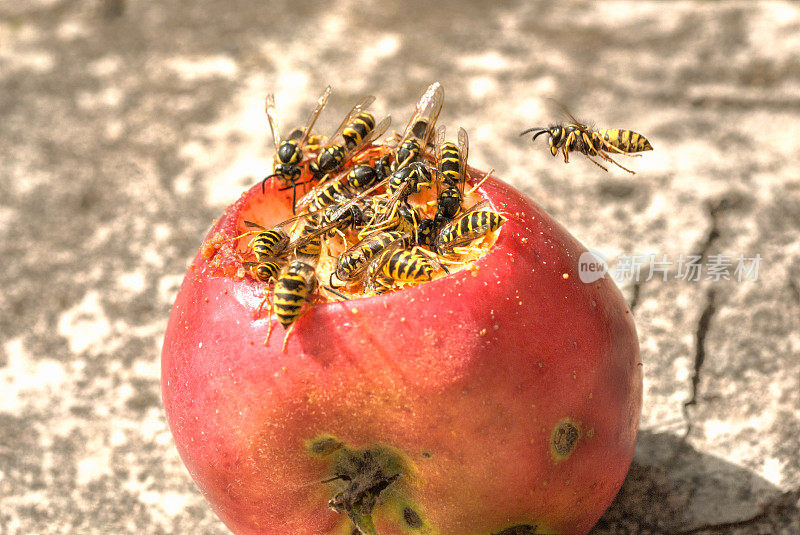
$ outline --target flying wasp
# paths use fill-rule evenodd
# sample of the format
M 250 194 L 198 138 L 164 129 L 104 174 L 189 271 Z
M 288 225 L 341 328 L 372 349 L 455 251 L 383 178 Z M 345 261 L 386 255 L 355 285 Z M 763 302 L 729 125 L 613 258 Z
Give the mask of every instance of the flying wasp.
M 310 163 L 310 167 L 315 179 L 321 179 L 324 175 L 334 173 L 344 165 L 352 156 L 371 143 L 387 130 L 392 119 L 388 116 L 375 126 L 373 114 L 364 111 L 376 98 L 370 95 L 363 98 L 352 108 L 335 132 L 329 139 L 329 144 L 321 149 L 315 160 Z
M 274 95 L 270 93 L 266 99 L 266 112 L 276 149 L 274 157 L 274 172 L 263 179 L 262 184 L 262 195 L 265 190 L 265 184 L 270 178 L 277 177 L 287 189 L 291 187 L 293 191 L 292 204 L 294 213 L 296 198 L 296 189 L 301 173 L 300 164 L 303 159 L 303 149 L 311 134 L 312 129 L 319 115 L 326 104 L 331 92 L 330 84 L 319 98 L 304 127 L 295 129 L 286 139 L 281 138 L 278 123 Z
M 568 111 L 564 105 L 550 99 L 572 123 L 557 124 L 546 127 L 534 127 L 523 131 L 520 135 L 534 133 L 532 140 L 543 134 L 547 134 L 551 154 L 555 157 L 560 149 L 563 153 L 565 162 L 569 162 L 569 152 L 573 151 L 581 153 L 596 165 L 606 171 L 606 167 L 594 160 L 591 156 L 597 156 L 603 160 L 610 162 L 631 174 L 635 174 L 633 170 L 628 169 L 612 159 L 609 153 L 622 154 L 630 156 L 641 156 L 635 153 L 653 150 L 652 145 L 644 136 L 631 130 L 623 129 L 595 129 L 579 121 Z

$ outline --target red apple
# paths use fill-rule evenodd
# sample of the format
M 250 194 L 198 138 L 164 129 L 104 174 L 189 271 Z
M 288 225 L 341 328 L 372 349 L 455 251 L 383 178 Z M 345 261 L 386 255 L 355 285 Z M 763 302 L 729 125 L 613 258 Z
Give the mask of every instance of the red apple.
M 613 282 L 605 277 L 586 285 L 578 277 L 578 258 L 585 248 L 539 207 L 502 181 L 490 179 L 478 191 L 508 217 L 493 247 L 471 267 L 424 284 L 373 297 L 314 305 L 296 324 L 283 351 L 284 331 L 276 323 L 267 346 L 267 310 L 257 310 L 267 285 L 237 274 L 233 237 L 245 230 L 243 220 L 254 220 L 269 226 L 290 216 L 290 192 L 252 188 L 226 210 L 189 269 L 172 310 L 161 357 L 163 400 L 177 448 L 192 477 L 219 517 L 236 534 L 305 535 L 357 533 L 354 522 L 364 533 L 470 535 L 588 532 L 614 498 L 632 460 L 641 404 L 642 380 L 637 339 L 630 312 Z

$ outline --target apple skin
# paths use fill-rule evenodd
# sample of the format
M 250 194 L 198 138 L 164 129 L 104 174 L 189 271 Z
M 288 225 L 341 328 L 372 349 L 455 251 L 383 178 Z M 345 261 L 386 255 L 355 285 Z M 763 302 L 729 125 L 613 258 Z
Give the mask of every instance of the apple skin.
M 162 392 L 165 409 L 178 451 L 194 481 L 223 522 L 236 534 L 305 535 L 354 533 L 349 518 L 327 507 L 334 488 L 330 461 L 308 452 L 314 437 L 331 436 L 353 448 L 386 447 L 398 453 L 406 467 L 398 492 L 389 493 L 373 510 L 374 526 L 381 535 L 420 533 L 486 535 L 501 533 L 588 533 L 618 492 L 632 460 L 641 407 L 642 377 L 636 331 L 627 305 L 609 277 L 586 285 L 578 277 L 578 258 L 586 249 L 542 209 L 504 182 L 489 178 L 478 191 L 508 217 L 494 246 L 470 268 L 406 290 L 368 298 L 314 305 L 297 323 L 283 352 L 284 332 L 275 321 L 267 346 L 267 314 L 256 311 L 266 285 L 253 279 L 220 275 L 232 263 L 202 248 L 188 270 L 171 312 L 162 353 Z M 288 211 L 286 193 L 256 185 L 229 207 L 207 236 L 232 237 L 242 232 L 244 219 L 281 221 Z M 403 520 L 404 507 L 413 507 L 425 527 L 413 530 Z

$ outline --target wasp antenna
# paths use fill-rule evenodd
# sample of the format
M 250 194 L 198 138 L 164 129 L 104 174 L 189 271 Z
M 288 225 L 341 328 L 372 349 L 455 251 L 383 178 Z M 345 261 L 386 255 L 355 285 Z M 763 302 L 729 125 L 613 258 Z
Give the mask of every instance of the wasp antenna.
M 322 285 L 324 286 L 321 287 L 327 291 L 339 297 L 344 300 L 349 300 L 349 298 L 340 292 L 329 286 Z
M 521 136 L 525 135 L 531 132 L 545 130 L 545 128 L 543 127 L 532 127 L 520 133 L 520 137 Z
M 265 194 L 265 185 L 268 180 L 273 177 L 278 176 L 278 173 L 273 173 L 273 174 L 266 176 L 263 180 L 261 184 L 262 194 Z
M 301 185 L 306 184 L 311 182 L 311 180 L 308 180 L 304 182 L 297 182 L 292 185 L 277 189 L 279 190 L 277 191 L 284 191 L 288 190 L 292 188 L 296 185 Z

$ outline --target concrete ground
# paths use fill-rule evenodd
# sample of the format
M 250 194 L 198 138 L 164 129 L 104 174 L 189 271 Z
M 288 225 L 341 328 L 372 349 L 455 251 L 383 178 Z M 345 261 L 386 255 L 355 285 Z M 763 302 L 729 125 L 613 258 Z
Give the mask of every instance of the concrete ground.
M 263 110 L 264 94 L 275 91 L 284 125 L 301 123 L 315 95 L 329 82 L 335 88 L 319 130 L 329 131 L 361 94 L 376 94 L 375 110 L 406 117 L 424 87 L 438 79 L 448 94 L 441 122 L 470 131 L 472 165 L 489 169 L 529 194 L 587 245 L 606 256 L 635 315 L 645 372 L 644 406 L 637 454 L 621 493 L 592 533 L 800 533 L 800 197 L 800 5 L 788 3 L 588 3 L 470 2 L 427 7 L 427 2 L 337 2 L 310 7 L 288 2 L 207 1 L 194 2 L 42 0 L 0 1 L 0 498 L 0 534 L 227 533 L 194 487 L 174 448 L 160 403 L 159 352 L 168 312 L 186 267 L 214 217 L 267 170 L 272 153 Z M 541 137 L 535 145 L 517 133 L 553 118 L 543 98 L 555 97 L 600 126 L 631 128 L 648 136 L 656 150 L 639 159 L 620 158 L 636 175 L 612 167 L 607 174 L 576 154 L 567 165 L 551 158 Z M 680 256 L 700 256 L 701 280 L 686 280 Z M 735 269 L 744 260 L 759 258 L 758 274 Z M 640 263 L 640 277 L 622 268 L 633 260 Z

